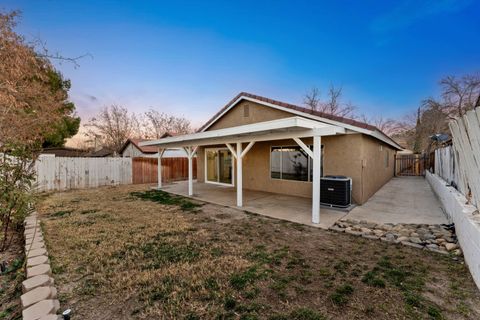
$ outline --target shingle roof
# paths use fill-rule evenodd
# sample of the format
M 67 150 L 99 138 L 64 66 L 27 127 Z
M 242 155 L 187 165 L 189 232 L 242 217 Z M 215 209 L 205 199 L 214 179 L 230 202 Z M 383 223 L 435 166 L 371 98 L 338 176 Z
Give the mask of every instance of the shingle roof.
M 279 101 L 245 92 L 241 92 L 222 108 L 197 131 L 201 131 L 212 124 L 217 117 L 219 116 L 241 97 L 246 97 L 258 100 L 264 102 L 272 104 L 304 113 L 343 123 L 364 129 L 381 131 L 374 126 L 366 123 L 351 119 L 343 117 L 336 116 L 322 112 Z
M 143 153 L 152 154 L 156 153 L 158 152 L 158 148 L 153 146 L 140 146 L 140 142 L 149 141 L 148 139 L 139 139 L 129 138 L 131 139 L 127 139 L 127 140 L 119 151 L 120 155 L 128 145 L 130 143 L 131 143 Z

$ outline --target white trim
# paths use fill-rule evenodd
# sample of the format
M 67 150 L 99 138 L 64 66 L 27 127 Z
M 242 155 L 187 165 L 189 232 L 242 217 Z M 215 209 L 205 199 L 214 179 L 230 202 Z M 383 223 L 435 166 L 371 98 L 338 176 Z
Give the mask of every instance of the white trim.
M 213 148 L 205 148 L 204 151 L 204 179 L 205 183 L 220 185 L 224 186 L 233 187 L 235 184 L 234 163 L 234 156 L 232 153 L 231 161 L 231 165 L 232 183 L 230 184 L 217 181 L 210 181 L 208 180 L 207 169 L 207 151 L 212 151 L 226 150 L 232 152 L 226 148 L 220 147 L 217 147 Z M 217 176 L 219 179 L 219 174 L 217 171 Z M 219 170 L 219 167 L 216 169 Z
M 321 169 L 321 136 L 313 136 L 313 166 L 312 201 L 312 224 L 320 224 L 320 205 L 321 199 L 320 195 L 321 187 L 320 189 Z
M 201 132 L 204 132 L 226 113 L 242 100 L 246 100 L 273 108 L 279 110 L 326 123 L 334 125 L 358 132 L 368 135 L 372 136 L 400 150 L 403 150 L 403 148 L 390 138 L 384 134 L 378 131 L 374 130 L 370 130 L 347 124 L 337 121 L 317 116 L 300 111 L 270 103 L 260 100 L 245 96 L 240 96 L 239 98 L 220 114 L 216 118 L 203 128 Z
M 150 146 L 175 147 L 197 145 L 206 145 L 245 142 L 250 142 L 287 139 L 295 137 L 310 137 L 316 135 L 329 135 L 344 134 L 346 129 L 297 116 L 293 117 L 274 120 L 239 126 L 172 137 L 169 137 L 157 140 L 147 141 L 141 143 L 142 146 Z
M 240 156 L 242 158 L 244 157 L 253 146 L 255 143 L 255 141 L 251 141 L 242 152 Z
M 313 158 L 313 153 L 311 149 L 302 141 L 298 138 L 293 138 L 294 141 L 306 152 L 309 157 Z
M 236 151 L 237 155 L 236 160 L 237 166 L 236 164 L 237 178 L 237 206 L 242 208 L 243 204 L 243 169 L 242 148 L 242 144 L 241 142 L 237 142 L 236 147 Z

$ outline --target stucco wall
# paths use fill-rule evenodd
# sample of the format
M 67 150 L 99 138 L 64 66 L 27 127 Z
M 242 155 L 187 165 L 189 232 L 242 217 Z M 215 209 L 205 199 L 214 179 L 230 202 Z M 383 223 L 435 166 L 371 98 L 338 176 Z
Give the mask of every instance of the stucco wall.
M 321 137 L 324 148 L 324 175 L 344 175 L 352 178 L 352 198 L 355 203 L 362 204 L 394 176 L 394 149 L 377 139 L 358 133 Z M 293 140 L 273 141 L 257 142 L 244 158 L 243 169 L 243 183 L 245 189 L 258 190 L 307 197 L 311 197 L 312 187 L 311 182 L 272 179 L 270 173 L 270 150 L 272 146 L 297 146 Z M 294 116 L 292 114 L 248 101 L 242 101 L 207 130 L 212 130 L 288 117 Z M 205 160 L 204 147 L 197 150 L 198 160 L 198 182 L 204 182 Z M 313 139 L 304 139 L 304 143 L 311 144 Z M 388 160 L 388 166 L 386 166 L 386 153 L 389 153 Z M 248 113 L 244 110 L 248 104 Z
M 230 110 L 218 121 L 213 124 L 208 130 L 213 130 L 231 127 L 266 121 L 295 116 L 290 113 L 276 109 L 256 103 L 248 101 L 242 101 Z M 248 116 L 245 116 L 246 109 L 244 108 L 248 108 Z
M 361 203 L 365 202 L 377 191 L 394 176 L 394 172 L 395 150 L 388 145 L 378 140 L 366 135 L 362 135 L 362 151 L 363 167 L 361 172 L 363 184 L 361 188 L 363 191 L 361 198 L 363 199 Z

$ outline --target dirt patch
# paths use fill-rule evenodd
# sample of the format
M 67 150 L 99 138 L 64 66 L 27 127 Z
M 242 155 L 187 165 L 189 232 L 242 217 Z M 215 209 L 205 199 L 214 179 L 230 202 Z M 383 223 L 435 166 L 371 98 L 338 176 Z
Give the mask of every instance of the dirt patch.
M 22 234 L 22 230 L 11 230 L 10 233 L 12 236 L 12 242 L 6 251 L 0 253 L 0 262 L 1 266 L 0 275 L 0 319 L 10 320 L 11 319 L 21 319 L 21 312 L 20 297 L 22 293 L 21 288 L 21 284 L 24 279 L 25 275 L 23 266 L 24 262 L 24 253 L 23 246 L 24 240 Z M 3 236 L 2 232 L 0 236 Z
M 269 218 L 211 204 L 185 204 L 184 199 L 175 198 L 175 203 L 165 203 L 163 194 L 145 193 L 148 186 L 120 186 L 53 194 L 43 200 L 39 209 L 46 231 L 45 235 L 63 308 L 72 307 L 77 318 L 94 319 L 108 315 L 117 319 L 408 319 L 478 319 L 480 315 L 475 307 L 480 301 L 480 296 L 462 260 L 397 245 L 388 244 Z

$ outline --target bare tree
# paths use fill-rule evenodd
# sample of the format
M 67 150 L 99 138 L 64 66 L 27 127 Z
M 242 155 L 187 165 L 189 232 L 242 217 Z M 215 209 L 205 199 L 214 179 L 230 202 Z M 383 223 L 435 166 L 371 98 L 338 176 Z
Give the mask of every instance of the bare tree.
M 402 121 L 389 118 L 385 118 L 384 116 L 380 115 L 372 117 L 368 117 L 364 114 L 359 118 L 364 122 L 374 126 L 381 131 L 389 136 L 393 136 L 398 135 L 411 128 L 406 121 Z
M 318 110 L 320 103 L 320 91 L 317 87 L 313 87 L 310 91 L 306 92 L 304 98 L 303 103 L 307 106 L 312 110 L 314 111 Z
M 311 109 L 315 111 L 319 111 L 328 114 L 341 117 L 348 117 L 355 118 L 355 113 L 356 107 L 350 102 L 346 102 L 346 103 L 342 101 L 343 93 L 342 87 L 336 87 L 332 84 L 329 88 L 327 95 L 327 99 L 323 102 L 320 98 L 320 90 L 314 87 L 310 91 L 305 94 L 304 99 L 304 104 Z
M 140 124 L 135 114 L 128 111 L 125 107 L 118 105 L 112 105 L 103 108 L 97 115 L 89 120 L 88 124 L 86 124 L 87 130 L 86 136 L 96 141 L 100 140 L 100 143 L 105 147 L 118 151 L 128 138 L 137 138 L 141 136 Z
M 162 137 L 165 133 L 174 134 L 184 134 L 192 132 L 191 124 L 189 120 L 183 117 L 178 117 L 151 109 L 144 114 L 143 126 L 144 133 L 143 135 L 147 138 L 158 138 Z
M 441 80 L 440 84 L 442 88 L 442 97 L 443 101 L 437 103 L 442 104 L 442 108 L 448 113 L 450 117 L 458 117 L 464 115 L 466 111 L 473 109 L 475 106 L 480 104 L 480 75 L 466 75 L 458 79 L 456 76 L 448 76 Z

